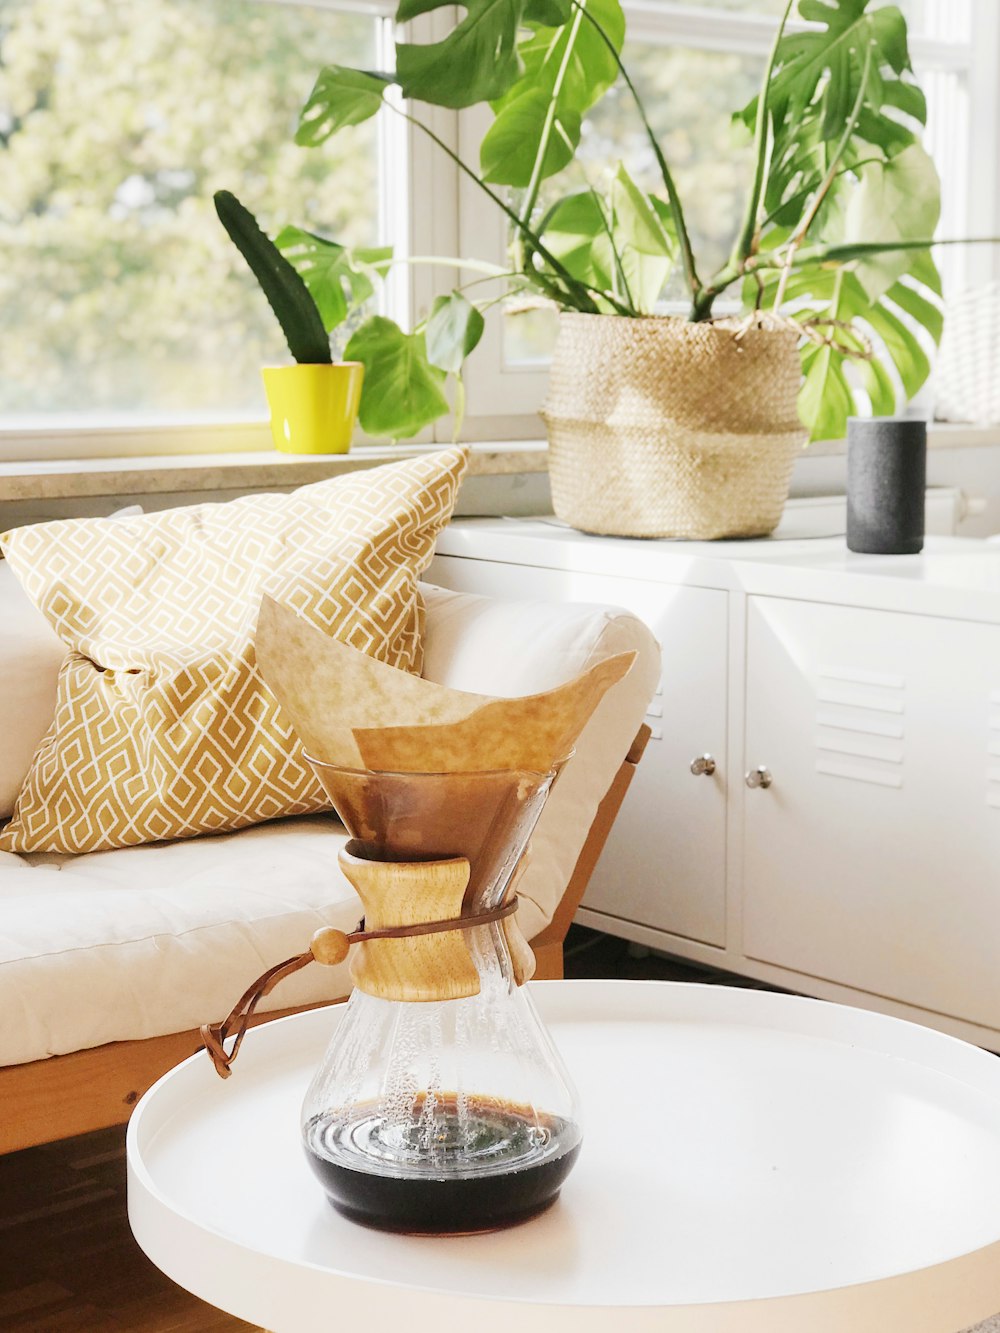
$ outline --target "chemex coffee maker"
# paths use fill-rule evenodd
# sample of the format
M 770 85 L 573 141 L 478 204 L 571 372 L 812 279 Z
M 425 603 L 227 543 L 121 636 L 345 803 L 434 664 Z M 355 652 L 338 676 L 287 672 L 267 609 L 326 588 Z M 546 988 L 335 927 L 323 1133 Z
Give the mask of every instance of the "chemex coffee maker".
M 583 1132 L 575 1089 L 524 985 L 534 971 L 534 957 L 516 922 L 516 886 L 532 830 L 582 728 L 606 691 L 630 669 L 634 653 L 605 660 L 565 686 L 526 698 L 494 699 L 445 688 L 375 661 L 306 624 L 289 609 L 265 597 L 257 633 L 257 663 L 304 746 L 307 758 L 351 838 L 340 854 L 340 866 L 361 900 L 365 917 L 356 932 L 320 929 L 306 952 L 271 969 L 248 990 L 226 1021 L 202 1029 L 218 1072 L 227 1076 L 255 1005 L 282 977 L 312 962 L 338 964 L 351 954 L 352 993 L 303 1102 L 301 1129 L 307 1159 L 334 1206 L 347 1217 L 371 1226 L 404 1232 L 454 1234 L 494 1229 L 522 1221 L 552 1204 L 579 1154 Z

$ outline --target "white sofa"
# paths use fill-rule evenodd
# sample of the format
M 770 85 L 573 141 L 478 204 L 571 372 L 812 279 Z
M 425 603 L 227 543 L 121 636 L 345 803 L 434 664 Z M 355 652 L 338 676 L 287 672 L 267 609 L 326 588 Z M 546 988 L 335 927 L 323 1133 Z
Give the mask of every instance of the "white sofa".
M 46 1088 L 67 1086 L 54 1070 L 74 1053 L 126 1043 L 135 1049 L 224 1016 L 246 986 L 268 966 L 303 949 L 320 924 L 352 929 L 360 916 L 358 900 L 338 869 L 337 852 L 346 835 L 334 815 L 281 820 L 235 833 L 77 856 L 0 853 L 0 1067 L 0 1082 L 0 1151 L 110 1122 L 107 1106 L 76 1119 L 45 1112 Z M 427 587 L 426 677 L 475 692 L 512 696 L 548 689 L 609 654 L 636 647 L 638 663 L 601 703 L 556 787 L 533 838 L 530 864 L 520 885 L 522 929 L 537 941 L 556 912 L 572 879 L 590 871 L 582 854 L 599 808 L 621 768 L 655 690 L 659 652 L 649 632 L 633 615 L 614 608 L 537 602 L 504 602 Z M 0 560 L 0 821 L 7 818 L 36 746 L 50 723 L 63 647 Z M 350 988 L 347 969 L 311 966 L 280 985 L 261 1007 L 281 1011 L 344 996 Z M 139 1069 L 121 1098 L 133 1101 L 144 1079 Z M 44 1120 L 33 1127 L 13 1122 L 33 1118 L 37 1109 Z M 92 1061 L 87 1078 L 100 1078 Z

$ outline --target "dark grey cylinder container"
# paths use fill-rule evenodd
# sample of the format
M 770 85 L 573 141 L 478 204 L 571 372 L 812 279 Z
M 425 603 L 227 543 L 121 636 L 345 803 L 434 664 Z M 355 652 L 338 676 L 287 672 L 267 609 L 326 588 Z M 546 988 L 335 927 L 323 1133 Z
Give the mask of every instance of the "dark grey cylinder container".
M 926 424 L 924 420 L 904 418 L 851 418 L 848 423 L 847 510 L 847 546 L 852 552 L 876 554 L 917 554 L 923 549 L 925 528 L 926 458 Z

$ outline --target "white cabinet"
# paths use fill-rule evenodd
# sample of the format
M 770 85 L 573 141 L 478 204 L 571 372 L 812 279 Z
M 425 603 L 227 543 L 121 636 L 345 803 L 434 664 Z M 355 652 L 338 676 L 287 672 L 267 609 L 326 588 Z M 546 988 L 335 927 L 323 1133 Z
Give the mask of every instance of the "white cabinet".
M 588 888 L 584 906 L 624 922 L 636 922 L 720 947 L 725 941 L 727 673 L 728 649 L 727 594 L 721 591 L 478 560 L 464 561 L 438 557 L 430 576 L 450 587 L 502 598 L 545 598 L 620 605 L 632 611 L 649 625 L 663 648 L 662 679 L 646 719 L 653 732 L 640 768 L 643 781 L 634 781 Z M 692 762 L 707 755 L 715 772 L 693 775 Z
M 1000 1025 L 1000 764 L 1000 730 L 1000 626 L 753 596 L 747 621 L 746 767 L 768 766 L 773 784 L 747 792 L 744 808 L 743 950 L 749 957 L 990 1026 Z
M 664 648 L 663 679 L 648 720 L 655 731 L 581 909 L 582 922 L 686 958 L 798 991 L 905 1015 L 1000 1050 L 1000 546 L 935 537 L 922 557 L 858 557 L 846 552 L 842 539 L 696 544 L 593 538 L 537 520 L 478 520 L 453 524 L 442 536 L 433 575 L 452 586 L 499 596 L 551 597 L 622 604 L 646 619 Z M 691 763 L 705 753 L 716 761 L 712 776 L 691 774 Z M 750 786 L 744 778 L 766 768 L 770 784 Z

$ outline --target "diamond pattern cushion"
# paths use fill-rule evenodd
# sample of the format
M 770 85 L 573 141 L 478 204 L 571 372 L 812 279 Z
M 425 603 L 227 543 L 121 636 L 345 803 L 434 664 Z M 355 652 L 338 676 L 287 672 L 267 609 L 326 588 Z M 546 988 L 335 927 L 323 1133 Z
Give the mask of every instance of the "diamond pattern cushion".
M 453 449 L 303 487 L 289 495 L 259 495 L 124 520 L 90 519 L 56 521 L 17 529 L 0 538 L 4 553 L 28 594 L 71 650 L 60 672 L 54 722 L 33 760 L 10 822 L 0 835 L 0 850 L 80 853 L 240 828 L 268 819 L 323 810 L 327 803 L 255 666 L 253 632 L 263 592 L 285 601 L 316 626 L 399 668 L 421 670 L 419 574 L 431 560 L 435 538 L 450 516 L 468 459 L 465 450 Z

